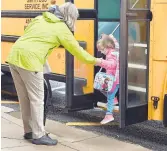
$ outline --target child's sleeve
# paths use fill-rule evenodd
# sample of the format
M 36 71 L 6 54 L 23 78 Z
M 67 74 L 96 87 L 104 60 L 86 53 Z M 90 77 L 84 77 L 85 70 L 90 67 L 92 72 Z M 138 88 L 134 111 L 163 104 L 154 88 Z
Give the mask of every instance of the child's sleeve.
M 101 63 L 98 65 L 101 66 L 103 68 L 108 69 L 116 67 L 117 61 L 117 60 L 113 58 L 109 60 L 106 60 L 102 59 Z

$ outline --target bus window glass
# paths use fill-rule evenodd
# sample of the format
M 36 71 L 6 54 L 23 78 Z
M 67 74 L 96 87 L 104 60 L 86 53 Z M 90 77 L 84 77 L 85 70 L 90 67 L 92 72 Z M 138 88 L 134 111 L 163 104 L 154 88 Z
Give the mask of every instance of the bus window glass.
M 148 4 L 148 0 L 130 0 L 128 1 L 129 5 L 129 8 L 132 9 L 147 9 L 149 5 Z
M 128 22 L 128 59 L 128 73 L 127 71 L 128 80 L 127 84 L 128 92 L 127 90 L 128 96 L 127 103 L 128 107 L 130 107 L 142 104 L 146 102 L 147 100 L 146 84 L 147 82 L 147 37 L 146 33 L 147 29 L 147 22 L 144 22 L 140 21 L 138 22 Z
M 98 22 L 98 39 L 102 33 L 109 34 L 113 33 L 114 37 L 119 41 L 119 22 Z M 113 32 L 114 30 L 114 34 Z
M 98 18 L 101 19 L 119 19 L 120 17 L 120 0 L 98 0 Z

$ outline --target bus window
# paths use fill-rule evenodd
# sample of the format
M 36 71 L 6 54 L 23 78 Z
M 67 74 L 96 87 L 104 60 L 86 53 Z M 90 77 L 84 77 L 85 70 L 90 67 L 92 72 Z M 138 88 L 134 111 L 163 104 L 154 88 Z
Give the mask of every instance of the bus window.
M 120 17 L 120 1 L 118 0 L 98 0 L 98 18 L 101 19 L 119 19 Z
M 144 9 L 148 9 L 149 4 L 148 6 L 148 0 L 129 0 L 128 2 L 129 4 L 128 5 L 130 9 L 142 9 L 140 8 Z
M 128 29 L 128 54 L 128 69 L 127 73 L 128 77 L 128 83 L 127 81 L 128 87 L 128 99 L 127 103 L 128 107 L 130 107 L 142 104 L 147 102 L 146 84 L 147 82 L 147 37 L 146 32 L 144 32 L 147 28 L 147 23 L 145 22 L 139 21 L 141 22 L 129 22 Z
M 98 39 L 102 33 L 109 34 L 113 33 L 114 37 L 119 41 L 119 22 L 105 22 L 99 21 L 98 24 Z M 114 34 L 113 32 L 114 30 Z

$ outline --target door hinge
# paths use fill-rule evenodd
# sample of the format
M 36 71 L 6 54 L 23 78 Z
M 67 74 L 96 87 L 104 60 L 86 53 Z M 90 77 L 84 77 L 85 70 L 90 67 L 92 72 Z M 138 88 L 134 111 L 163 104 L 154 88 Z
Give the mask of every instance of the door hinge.
M 156 96 L 152 96 L 151 99 L 153 102 L 154 109 L 157 109 L 158 107 L 158 103 L 160 99 L 160 98 Z

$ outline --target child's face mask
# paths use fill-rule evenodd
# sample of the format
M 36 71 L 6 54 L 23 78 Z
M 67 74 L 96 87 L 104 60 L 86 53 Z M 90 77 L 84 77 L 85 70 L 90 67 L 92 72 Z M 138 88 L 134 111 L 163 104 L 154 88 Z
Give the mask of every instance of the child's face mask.
M 100 50 L 101 53 L 105 55 L 107 54 L 107 49 L 105 48 L 102 50 Z
M 105 54 L 105 47 L 103 47 L 103 46 L 100 40 L 99 40 L 97 44 L 97 47 L 98 51 L 104 54 Z
M 106 55 L 108 51 L 108 49 L 103 47 L 96 47 L 98 48 L 98 52 L 99 50 L 102 54 Z

